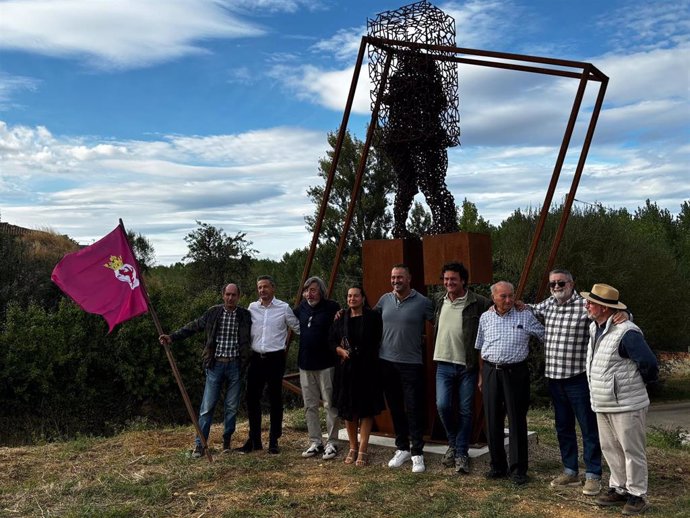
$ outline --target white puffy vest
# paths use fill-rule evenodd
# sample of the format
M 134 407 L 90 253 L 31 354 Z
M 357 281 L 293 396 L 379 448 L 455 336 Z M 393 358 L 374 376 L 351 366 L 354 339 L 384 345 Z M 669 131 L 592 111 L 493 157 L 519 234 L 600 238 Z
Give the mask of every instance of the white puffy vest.
M 598 412 L 614 413 L 632 411 L 647 407 L 650 403 L 645 385 L 636 365 L 632 360 L 619 356 L 618 347 L 623 336 L 627 331 L 642 332 L 639 327 L 629 321 L 614 326 L 610 317 L 601 336 L 596 340 L 596 323 L 592 322 L 590 326 L 590 340 L 587 355 L 587 375 L 589 383 L 591 404 L 593 411 Z

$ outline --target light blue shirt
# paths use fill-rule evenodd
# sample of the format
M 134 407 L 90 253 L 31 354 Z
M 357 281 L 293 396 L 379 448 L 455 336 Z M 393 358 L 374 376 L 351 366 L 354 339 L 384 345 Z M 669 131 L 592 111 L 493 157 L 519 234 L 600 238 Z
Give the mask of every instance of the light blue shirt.
M 529 337 L 533 336 L 543 342 L 544 338 L 544 327 L 535 317 L 530 310 L 518 312 L 513 308 L 504 315 L 500 315 L 494 311 L 487 311 L 481 315 L 475 347 L 480 351 L 482 359 L 497 364 L 509 364 L 522 362 L 527 358 L 529 351 Z

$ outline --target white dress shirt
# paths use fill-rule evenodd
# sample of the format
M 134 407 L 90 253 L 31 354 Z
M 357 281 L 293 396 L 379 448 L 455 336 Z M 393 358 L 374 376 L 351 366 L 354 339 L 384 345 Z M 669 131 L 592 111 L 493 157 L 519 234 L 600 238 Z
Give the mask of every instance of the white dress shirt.
M 252 350 L 262 354 L 273 352 L 285 349 L 288 327 L 296 333 L 300 332 L 299 321 L 288 304 L 274 297 L 267 306 L 262 305 L 260 300 L 252 302 L 248 309 L 252 318 L 251 334 Z

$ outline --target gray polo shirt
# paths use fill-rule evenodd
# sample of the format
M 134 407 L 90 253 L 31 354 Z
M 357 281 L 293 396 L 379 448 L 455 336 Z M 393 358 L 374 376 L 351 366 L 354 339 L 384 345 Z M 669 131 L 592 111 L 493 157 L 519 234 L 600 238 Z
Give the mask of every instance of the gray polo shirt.
M 423 364 L 422 336 L 424 332 L 424 324 L 426 320 L 432 321 L 434 319 L 433 304 L 428 298 L 411 289 L 410 293 L 403 301 L 399 301 L 395 294 L 391 292 L 384 294 L 374 308 L 381 312 L 383 324 L 383 333 L 379 356 L 382 359 L 393 362 L 416 364 Z

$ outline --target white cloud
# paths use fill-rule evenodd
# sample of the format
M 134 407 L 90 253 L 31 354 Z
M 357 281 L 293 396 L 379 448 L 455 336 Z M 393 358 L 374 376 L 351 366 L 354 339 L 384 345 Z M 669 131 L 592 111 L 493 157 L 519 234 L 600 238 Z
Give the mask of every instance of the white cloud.
M 234 9 L 250 11 L 271 12 L 284 12 L 293 13 L 303 8 L 310 10 L 318 10 L 326 8 L 321 1 L 317 0 L 232 0 L 230 3 Z
M 35 91 L 38 85 L 38 81 L 32 78 L 28 77 L 12 75 L 7 74 L 0 71 L 0 111 L 7 109 L 15 106 L 11 99 L 16 92 L 24 90 Z
M 690 0 L 676 0 L 672 2 L 665 0 L 639 2 L 634 5 L 624 5 L 612 12 L 608 12 L 599 20 L 598 25 L 609 34 L 613 46 L 619 51 L 623 49 L 629 52 L 634 46 L 644 50 L 657 49 L 672 46 L 681 45 L 690 41 Z
M 280 81 L 300 100 L 305 100 L 335 111 L 342 112 L 345 107 L 355 67 L 339 70 L 325 70 L 312 65 L 305 65 L 298 67 L 279 65 L 272 68 L 269 72 L 270 76 Z M 354 113 L 365 114 L 370 113 L 370 101 L 369 94 L 371 86 L 368 76 L 368 67 L 364 64 L 360 71 L 352 109 Z
M 195 227 L 194 221 L 199 220 L 223 227 L 229 234 L 246 230 L 264 257 L 279 257 L 284 251 L 307 245 L 310 237 L 304 228 L 304 216 L 314 210 L 306 195 L 307 187 L 318 183 L 318 160 L 327 153 L 328 145 L 322 133 L 293 127 L 251 131 L 243 134 L 202 137 L 188 136 L 168 136 L 152 142 L 125 140 L 115 142 L 83 137 L 58 137 L 43 127 L 9 126 L 0 120 L 0 161 L 4 165 L 0 189 L 3 220 L 19 222 L 25 226 L 41 227 L 49 222 L 60 232 L 69 234 L 80 242 L 88 243 L 104 234 L 122 217 L 127 226 L 150 237 L 161 262 L 178 261 L 184 249 L 183 237 Z
M 517 20 L 521 21 L 520 29 L 523 33 L 529 30 L 530 25 L 527 20 L 527 14 L 512 1 L 494 0 L 471 0 L 463 3 L 453 1 L 438 5 L 442 10 L 455 19 L 456 29 L 456 46 L 476 49 L 493 48 L 497 42 L 504 40 L 506 36 L 512 38 Z
M 353 28 L 338 30 L 335 35 L 330 38 L 319 41 L 310 48 L 314 51 L 323 52 L 333 56 L 340 61 L 352 63 L 356 60 L 361 43 L 361 39 L 368 32 L 365 26 Z
M 611 55 L 595 58 L 594 64 L 610 77 L 606 100 L 618 104 L 666 98 L 683 99 L 687 101 L 688 97 L 690 70 L 690 43 L 681 45 L 668 49 L 655 49 L 650 51 L 616 55 Z
M 11 0 L 2 2 L 2 15 L 0 19 L 0 48 L 19 50 L 59 57 L 86 59 L 92 66 L 103 68 L 134 68 L 171 60 L 188 54 L 205 52 L 198 42 L 211 38 L 233 38 L 259 36 L 264 33 L 260 27 L 239 18 L 228 9 L 229 2 L 194 0 L 125 0 L 96 2 L 79 0 Z

